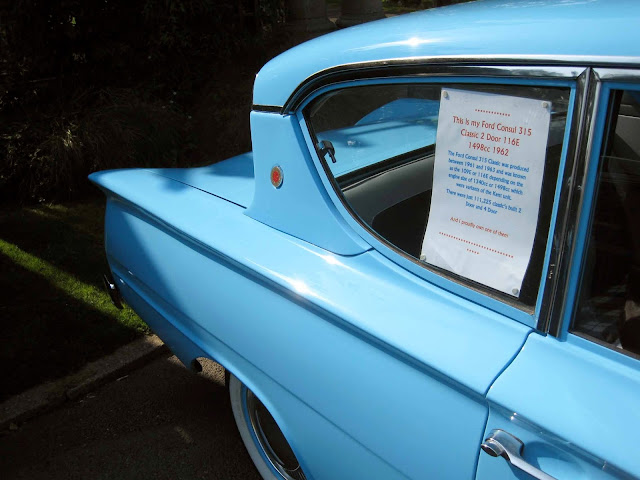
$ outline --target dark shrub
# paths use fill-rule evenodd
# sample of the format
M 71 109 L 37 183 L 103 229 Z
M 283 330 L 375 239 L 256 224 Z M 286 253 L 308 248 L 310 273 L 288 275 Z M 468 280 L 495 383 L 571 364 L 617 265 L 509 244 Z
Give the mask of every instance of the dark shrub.
M 45 120 L 11 125 L 12 133 L 3 135 L 0 139 L 0 202 L 24 202 L 62 200 L 69 200 L 85 195 L 90 187 L 86 179 L 88 174 L 97 170 L 130 167 L 176 166 L 179 155 L 188 145 L 188 118 L 159 101 L 146 101 L 134 92 L 127 90 L 118 91 L 106 90 L 99 95 L 95 103 L 82 114 L 77 114 L 71 117 L 57 117 L 51 123 Z
M 235 61 L 233 56 L 241 49 L 260 45 L 260 35 L 282 19 L 282 0 L 149 0 L 0 0 L 0 50 L 6 53 L 0 59 L 0 200 L 25 202 L 77 198 L 90 190 L 85 176 L 93 170 L 122 167 L 175 165 L 180 157 L 183 166 L 193 142 L 190 135 L 190 118 L 185 112 L 196 108 L 192 104 L 204 85 L 214 77 L 219 63 Z

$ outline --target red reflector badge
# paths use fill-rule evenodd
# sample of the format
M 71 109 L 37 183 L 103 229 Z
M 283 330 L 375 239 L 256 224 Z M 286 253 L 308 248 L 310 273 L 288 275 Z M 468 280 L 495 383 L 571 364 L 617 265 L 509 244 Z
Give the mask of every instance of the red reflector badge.
M 270 173 L 271 181 L 272 185 L 276 188 L 278 188 L 282 185 L 283 181 L 283 173 L 282 169 L 278 166 L 274 166 L 271 170 L 271 175 Z

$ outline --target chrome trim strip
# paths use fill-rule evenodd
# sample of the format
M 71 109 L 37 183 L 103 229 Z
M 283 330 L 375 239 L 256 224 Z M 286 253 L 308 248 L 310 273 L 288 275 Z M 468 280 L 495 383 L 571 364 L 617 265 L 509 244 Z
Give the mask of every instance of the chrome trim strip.
M 559 205 L 564 205 L 564 209 L 559 209 L 556 221 L 552 246 L 542 304 L 538 320 L 537 329 L 542 332 L 559 331 L 558 326 L 562 316 L 571 255 L 567 253 L 573 248 L 571 242 L 574 237 L 577 226 L 577 210 L 581 202 L 582 186 L 585 180 L 586 166 L 583 155 L 592 134 L 586 135 L 585 131 L 590 131 L 594 98 L 593 86 L 595 82 L 595 77 L 591 69 L 586 69 L 577 80 L 576 99 L 572 124 L 569 128 L 570 142 L 568 148 L 564 172 L 560 172 L 563 178 L 559 200 Z
M 606 82 L 640 82 L 640 70 L 633 70 L 617 68 L 599 68 L 595 70 L 596 77 L 599 81 Z
M 608 349 L 619 354 L 623 354 L 640 361 L 640 354 L 635 353 L 629 350 L 625 350 L 610 343 L 589 335 L 579 331 L 573 330 L 569 332 L 575 336 Z
M 566 258 L 558 271 L 553 299 L 554 303 L 549 313 L 548 326 L 548 333 L 553 336 L 559 337 L 562 331 L 563 320 L 566 316 L 566 307 L 568 298 L 569 274 L 574 268 L 579 268 L 583 259 L 578 259 L 575 265 L 573 260 L 577 246 L 577 240 L 576 235 L 580 219 L 583 214 L 583 187 L 586 180 L 588 163 L 593 154 L 593 144 L 595 140 L 595 119 L 599 112 L 599 108 L 609 109 L 608 105 L 601 105 L 603 82 L 640 82 L 640 70 L 633 71 L 620 68 L 613 69 L 603 68 L 591 70 L 585 108 L 585 121 L 581 126 L 583 131 L 588 131 L 587 136 L 580 130 L 578 142 L 580 147 L 576 155 L 576 164 L 578 168 L 574 178 L 578 179 L 567 207 L 568 213 L 568 228 L 560 248 Z M 599 158 L 597 164 L 594 168 L 599 167 Z
M 317 89 L 340 80 L 336 77 L 346 76 L 350 79 L 358 78 L 358 74 L 364 73 L 368 78 L 377 77 L 398 76 L 400 70 L 406 70 L 405 75 L 445 75 L 447 72 L 429 72 L 437 67 L 447 67 L 447 71 L 472 65 L 476 72 L 479 67 L 473 65 L 483 65 L 488 69 L 498 68 L 501 74 L 507 76 L 521 76 L 546 77 L 553 76 L 554 71 L 559 68 L 571 69 L 571 65 L 592 66 L 601 66 L 606 67 L 610 65 L 636 67 L 640 66 L 640 57 L 613 56 L 563 55 L 554 56 L 536 55 L 524 55 L 516 57 L 509 55 L 455 55 L 451 56 L 413 57 L 398 59 L 386 59 L 370 62 L 359 62 L 340 65 L 321 70 L 308 77 L 295 88 L 281 109 L 282 114 L 292 113 L 304 100 L 310 94 Z M 558 73 L 558 78 L 576 78 L 584 68 L 580 68 L 572 74 L 566 71 Z M 489 75 L 496 76 L 497 72 L 490 71 L 476 75 Z M 547 73 L 538 73 L 541 69 Z

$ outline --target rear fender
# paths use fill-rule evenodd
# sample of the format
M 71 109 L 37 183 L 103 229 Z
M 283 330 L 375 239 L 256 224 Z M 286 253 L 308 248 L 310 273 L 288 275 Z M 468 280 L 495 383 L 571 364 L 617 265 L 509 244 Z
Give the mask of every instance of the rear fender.
M 346 434 L 224 343 L 204 332 L 192 337 L 191 332 L 181 330 L 179 326 L 184 325 L 179 312 L 140 285 L 124 279 L 125 275 L 119 265 L 112 264 L 112 271 L 126 301 L 164 341 L 185 366 L 191 366 L 197 358 L 202 357 L 215 361 L 232 373 L 256 395 L 270 412 L 287 439 L 309 480 L 315 476 L 325 478 L 366 478 L 391 480 L 396 479 L 406 479 L 406 477 Z M 348 451 L 351 463 L 341 465 L 336 462 L 327 462 L 326 458 L 338 458 L 344 455 Z M 313 451 L 301 449 L 301 445 L 314 446 Z M 322 456 L 314 455 L 312 451 L 323 452 Z M 206 344 L 200 340 L 206 337 Z

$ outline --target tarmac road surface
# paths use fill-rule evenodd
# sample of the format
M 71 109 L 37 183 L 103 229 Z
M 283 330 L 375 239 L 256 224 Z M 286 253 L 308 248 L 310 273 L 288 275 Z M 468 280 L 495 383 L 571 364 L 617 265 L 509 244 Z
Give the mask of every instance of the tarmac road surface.
M 0 434 L 0 477 L 4 479 L 116 479 L 120 480 L 169 479 L 231 479 L 260 480 L 236 429 L 224 381 L 224 370 L 217 363 L 203 363 L 203 372 L 196 374 L 187 371 L 174 356 L 160 358 L 123 378 L 106 385 L 83 397 L 65 404 L 54 411 L 20 425 L 18 431 L 7 431 Z

